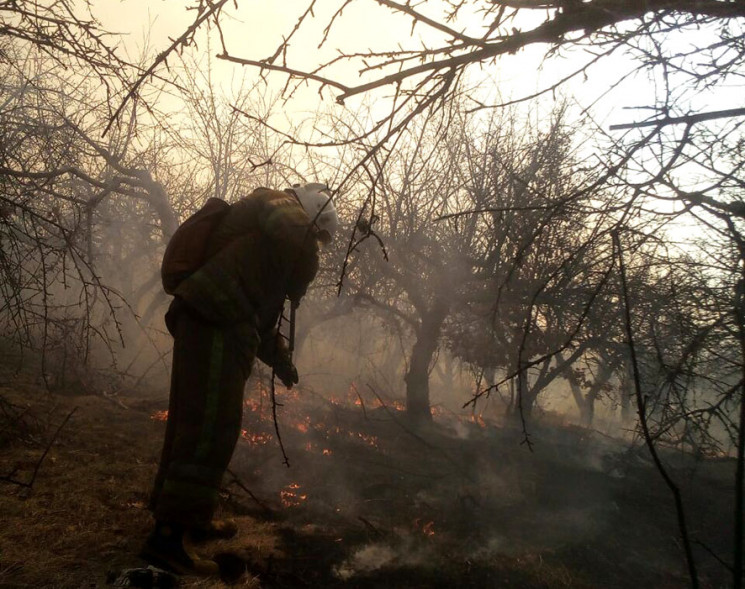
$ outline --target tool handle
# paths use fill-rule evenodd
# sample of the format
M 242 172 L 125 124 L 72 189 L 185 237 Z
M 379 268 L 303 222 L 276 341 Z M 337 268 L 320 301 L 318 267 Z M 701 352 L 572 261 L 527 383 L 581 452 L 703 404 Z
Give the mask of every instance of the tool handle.
M 295 342 L 295 334 L 296 314 L 297 304 L 291 300 L 290 307 L 290 330 L 288 347 L 291 357 L 294 350 Z

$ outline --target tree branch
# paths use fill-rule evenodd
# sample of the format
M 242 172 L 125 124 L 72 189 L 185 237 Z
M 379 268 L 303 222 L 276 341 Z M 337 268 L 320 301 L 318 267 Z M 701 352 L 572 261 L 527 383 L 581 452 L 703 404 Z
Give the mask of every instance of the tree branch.
M 725 118 L 729 118 L 741 116 L 745 116 L 745 108 L 735 108 L 723 110 L 700 113 L 676 117 L 667 117 L 645 121 L 612 125 L 610 126 L 610 130 L 617 130 L 657 126 L 661 128 L 668 125 L 685 124 L 691 125 L 696 123 Z

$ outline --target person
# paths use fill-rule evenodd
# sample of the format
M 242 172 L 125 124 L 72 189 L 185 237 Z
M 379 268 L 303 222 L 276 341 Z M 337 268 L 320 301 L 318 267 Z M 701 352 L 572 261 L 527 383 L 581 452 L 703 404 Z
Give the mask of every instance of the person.
M 298 375 L 286 343 L 276 329 L 287 297 L 296 307 L 318 271 L 319 244 L 330 243 L 339 221 L 326 184 L 310 183 L 282 191 L 260 188 L 231 205 L 207 240 L 207 262 L 177 285 L 165 322 L 174 339 L 168 418 L 162 454 L 149 505 L 156 523 L 141 553 L 148 562 L 183 574 L 213 575 L 219 571 L 216 562 L 198 557 L 191 548 L 195 541 L 229 537 L 237 533 L 234 522 L 212 520 L 218 501 L 218 490 L 241 431 L 243 390 L 256 356 L 269 366 L 287 388 L 298 382 Z

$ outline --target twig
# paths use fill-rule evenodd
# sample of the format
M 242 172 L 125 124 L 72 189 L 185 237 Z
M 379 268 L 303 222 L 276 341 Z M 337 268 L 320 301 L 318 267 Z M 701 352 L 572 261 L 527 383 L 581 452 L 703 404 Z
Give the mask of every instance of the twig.
M 276 397 L 275 378 L 276 374 L 274 368 L 272 368 L 270 394 L 272 405 L 272 415 L 275 432 L 281 452 L 283 456 L 283 464 L 289 468 L 290 466 L 289 458 L 286 452 L 281 435 L 278 422 L 277 412 L 277 408 L 280 404 L 277 402 Z
M 362 516 L 358 516 L 358 520 L 362 522 L 366 527 L 369 530 L 377 537 L 380 538 L 384 536 L 384 534 L 365 518 Z
M 35 466 L 33 473 L 29 482 L 20 481 L 12 477 L 15 471 L 9 475 L 0 477 L 0 481 L 16 485 L 30 489 L 32 488 L 42 464 L 55 441 L 63 428 L 67 423 L 75 412 L 77 411 L 78 407 L 74 407 L 58 427 L 39 460 Z
M 407 433 L 413 437 L 429 449 L 440 453 L 444 456 L 446 460 L 452 464 L 462 473 L 468 478 L 470 478 L 462 468 L 462 465 L 455 460 L 443 449 L 433 445 L 428 442 L 401 422 L 391 411 L 379 395 L 370 384 L 367 384 L 368 387 L 378 400 L 383 408 L 397 425 L 403 429 Z
M 694 543 L 702 548 L 714 558 L 718 562 L 729 571 L 733 573 L 734 568 L 730 564 L 725 561 L 710 548 L 705 544 L 699 540 L 695 540 Z
M 235 473 L 235 472 L 228 468 L 227 471 L 233 478 L 232 484 L 236 484 L 240 488 L 249 495 L 250 498 L 264 511 L 266 515 L 273 517 L 275 516 L 275 512 L 257 497 L 241 480 Z
M 403 424 L 390 410 L 383 400 L 370 384 L 367 384 L 368 387 L 378 400 L 382 407 L 393 420 L 398 425 L 407 433 L 419 441 L 428 448 L 432 450 L 438 450 L 440 449 L 432 445 Z
M 110 393 L 104 392 L 102 394 L 103 398 L 111 402 L 121 408 L 125 410 L 129 410 L 130 409 L 124 402 L 119 399 L 117 390 Z
M 261 70 L 271 70 L 285 73 L 292 77 L 296 77 L 313 80 L 322 84 L 334 87 L 346 93 L 350 91 L 349 87 L 335 81 L 310 72 L 298 70 L 284 66 L 275 65 L 266 61 L 260 61 L 235 57 L 226 53 L 222 53 L 216 56 L 220 59 L 241 65 L 258 67 Z
M 355 384 L 353 383 L 352 382 L 351 388 L 353 389 L 357 396 L 360 401 L 363 414 L 364 418 L 367 420 L 368 418 L 364 401 Z
M 163 63 L 167 63 L 167 58 L 181 45 L 185 47 L 189 45 L 193 39 L 195 33 L 202 25 L 207 20 L 212 16 L 219 13 L 228 0 L 219 0 L 214 4 L 210 4 L 205 7 L 199 7 L 200 13 L 195 20 L 186 30 L 182 35 L 172 41 L 171 45 L 158 55 L 150 66 L 142 73 L 129 90 L 116 110 L 110 119 L 103 132 L 103 136 L 106 135 L 129 101 L 135 97 L 141 85 L 151 76 L 155 74 L 155 70 Z
M 646 416 L 646 404 L 642 393 L 640 370 L 637 357 L 632 326 L 629 296 L 622 248 L 618 231 L 614 229 L 612 236 L 618 259 L 624 309 L 625 326 L 632 366 L 638 414 L 645 442 L 655 465 L 674 497 L 678 523 L 686 557 L 692 588 L 697 589 L 699 585 L 697 571 L 689 537 L 686 519 L 680 490 L 667 471 L 659 456 L 650 431 Z

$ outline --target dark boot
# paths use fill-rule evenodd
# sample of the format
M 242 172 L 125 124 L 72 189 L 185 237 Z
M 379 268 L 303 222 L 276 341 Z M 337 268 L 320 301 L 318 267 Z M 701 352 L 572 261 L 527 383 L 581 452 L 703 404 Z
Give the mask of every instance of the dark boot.
M 228 539 L 232 538 L 237 534 L 238 528 L 235 522 L 231 519 L 225 519 L 223 520 L 214 520 L 204 526 L 190 528 L 188 533 L 189 539 L 195 542 L 205 542 L 211 540 Z
M 182 575 L 212 576 L 219 574 L 219 566 L 212 560 L 202 559 L 191 552 L 184 542 L 184 530 L 183 526 L 161 522 L 157 522 L 155 528 L 148 538 L 142 550 L 141 555 L 145 560 L 152 564 Z

